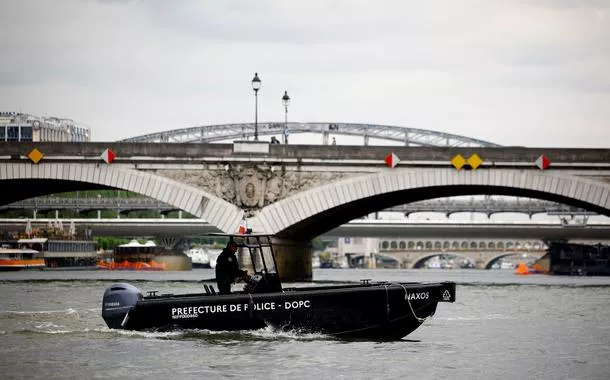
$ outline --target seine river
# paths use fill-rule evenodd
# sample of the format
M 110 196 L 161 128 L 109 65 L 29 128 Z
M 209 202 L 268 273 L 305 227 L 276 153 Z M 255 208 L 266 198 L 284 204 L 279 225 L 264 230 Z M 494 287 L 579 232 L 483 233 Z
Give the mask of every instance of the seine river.
M 214 278 L 213 270 L 195 270 L 188 272 L 155 272 L 49 271 L 0 273 L 0 379 L 204 379 L 208 378 L 259 379 L 595 379 L 608 379 L 610 375 L 610 277 L 568 277 L 537 275 L 519 277 L 508 271 L 457 270 L 355 270 L 321 269 L 313 271 L 315 282 L 347 282 L 367 278 L 391 281 L 435 281 L 452 280 L 458 283 L 456 304 L 440 303 L 435 317 L 403 340 L 394 342 L 341 341 L 323 335 L 283 333 L 268 329 L 244 333 L 214 332 L 195 330 L 159 333 L 112 331 L 107 328 L 101 317 L 101 298 L 105 288 L 116 281 L 129 281 L 144 291 L 155 290 L 172 293 L 201 291 L 199 280 Z

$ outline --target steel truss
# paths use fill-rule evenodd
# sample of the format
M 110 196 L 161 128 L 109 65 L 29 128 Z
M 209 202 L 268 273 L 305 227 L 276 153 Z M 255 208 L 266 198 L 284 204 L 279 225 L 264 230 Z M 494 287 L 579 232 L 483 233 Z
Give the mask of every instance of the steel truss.
M 363 145 L 369 145 L 370 138 L 401 143 L 405 146 L 456 147 L 497 147 L 501 145 L 481 140 L 458 135 L 422 129 L 383 125 L 347 123 L 306 123 L 292 122 L 286 124 L 286 131 L 288 135 L 308 133 L 315 133 L 322 134 L 326 144 L 329 135 L 363 136 Z M 254 123 L 242 123 L 240 124 L 229 124 L 201 126 L 166 131 L 128 138 L 120 141 L 125 142 L 154 142 L 177 143 L 209 143 L 239 139 L 245 140 L 254 137 Z M 280 135 L 284 133 L 285 124 L 280 122 L 264 122 L 258 124 L 258 136 Z

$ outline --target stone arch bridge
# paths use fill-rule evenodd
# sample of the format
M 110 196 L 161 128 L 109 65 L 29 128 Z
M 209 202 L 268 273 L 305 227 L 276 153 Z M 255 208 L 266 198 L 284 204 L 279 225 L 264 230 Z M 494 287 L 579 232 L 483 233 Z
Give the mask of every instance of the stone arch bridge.
M 254 231 L 275 234 L 278 239 L 278 265 L 288 278 L 310 278 L 311 268 L 309 241 L 322 233 L 363 215 L 405 203 L 448 196 L 485 194 L 523 196 L 562 203 L 610 216 L 610 150 L 596 149 L 480 148 L 348 146 L 340 148 L 329 146 L 272 145 L 258 142 L 237 142 L 230 144 L 56 143 L 30 143 L 0 143 L 0 198 L 4 204 L 40 195 L 69 191 L 112 188 L 136 192 L 175 206 L 215 225 L 219 231 L 233 233 L 245 221 Z M 470 158 L 475 153 L 483 160 L 476 170 L 455 170 L 450 161 L 458 154 Z M 542 153 L 552 161 L 550 169 L 542 172 L 533 164 Z M 384 159 L 391 151 L 402 160 L 395 168 L 387 168 Z M 111 165 L 102 161 L 99 154 L 110 147 L 117 157 Z M 44 157 L 35 164 L 28 156 L 35 147 Z
M 504 239 L 466 240 L 454 239 L 393 239 L 381 241 L 379 255 L 395 259 L 400 264 L 401 268 L 419 268 L 430 258 L 441 255 L 453 255 L 468 260 L 478 269 L 490 269 L 493 263 L 502 258 L 518 254 L 526 254 L 531 257 L 540 258 L 546 254 L 547 246 L 541 241 L 536 241 Z

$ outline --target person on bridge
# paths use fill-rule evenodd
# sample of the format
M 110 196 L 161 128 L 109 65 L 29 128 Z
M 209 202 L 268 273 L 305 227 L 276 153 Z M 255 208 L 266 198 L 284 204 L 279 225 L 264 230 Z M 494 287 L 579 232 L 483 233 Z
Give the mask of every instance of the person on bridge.
M 238 279 L 248 277 L 247 271 L 240 269 L 235 253 L 237 250 L 238 246 L 236 242 L 231 239 L 229 242 L 217 258 L 215 272 L 216 270 L 216 279 L 220 295 L 221 294 L 231 294 L 231 284 Z

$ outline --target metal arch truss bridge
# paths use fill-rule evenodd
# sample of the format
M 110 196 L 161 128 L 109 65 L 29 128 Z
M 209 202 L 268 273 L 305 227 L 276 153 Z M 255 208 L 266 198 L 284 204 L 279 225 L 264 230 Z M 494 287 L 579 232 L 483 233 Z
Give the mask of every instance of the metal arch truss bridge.
M 587 216 L 598 214 L 586 210 L 558 203 L 533 199 L 496 199 L 489 197 L 481 199 L 437 199 L 415 202 L 388 208 L 377 212 L 402 212 L 407 218 L 411 213 L 424 212 L 430 212 L 443 213 L 447 216 L 461 212 L 474 212 L 483 213 L 489 216 L 496 213 L 511 212 L 527 214 L 531 217 L 536 214 L 543 214 L 573 217 L 577 215 Z M 177 207 L 149 197 L 139 196 L 103 198 L 93 197 L 84 197 L 68 198 L 49 196 L 42 196 L 16 202 L 6 205 L 0 206 L 0 211 L 15 209 L 33 210 L 35 218 L 38 211 L 61 210 L 74 210 L 78 212 L 85 212 L 95 210 L 116 210 L 118 214 L 127 214 L 132 211 L 156 211 L 162 214 L 174 211 L 181 211 Z
M 371 138 L 400 143 L 406 146 L 451 147 L 499 147 L 500 145 L 485 141 L 468 137 L 435 131 L 413 128 L 372 124 L 346 123 L 308 123 L 292 122 L 287 124 L 280 122 L 263 122 L 257 124 L 258 136 L 281 135 L 285 133 L 289 135 L 308 133 L 322 134 L 324 144 L 328 144 L 328 135 L 342 135 L 363 137 L 363 145 L 367 146 Z M 160 132 L 128 138 L 120 141 L 127 142 L 201 143 L 209 143 L 239 139 L 246 140 L 255 135 L 254 123 L 230 124 L 200 126 Z

